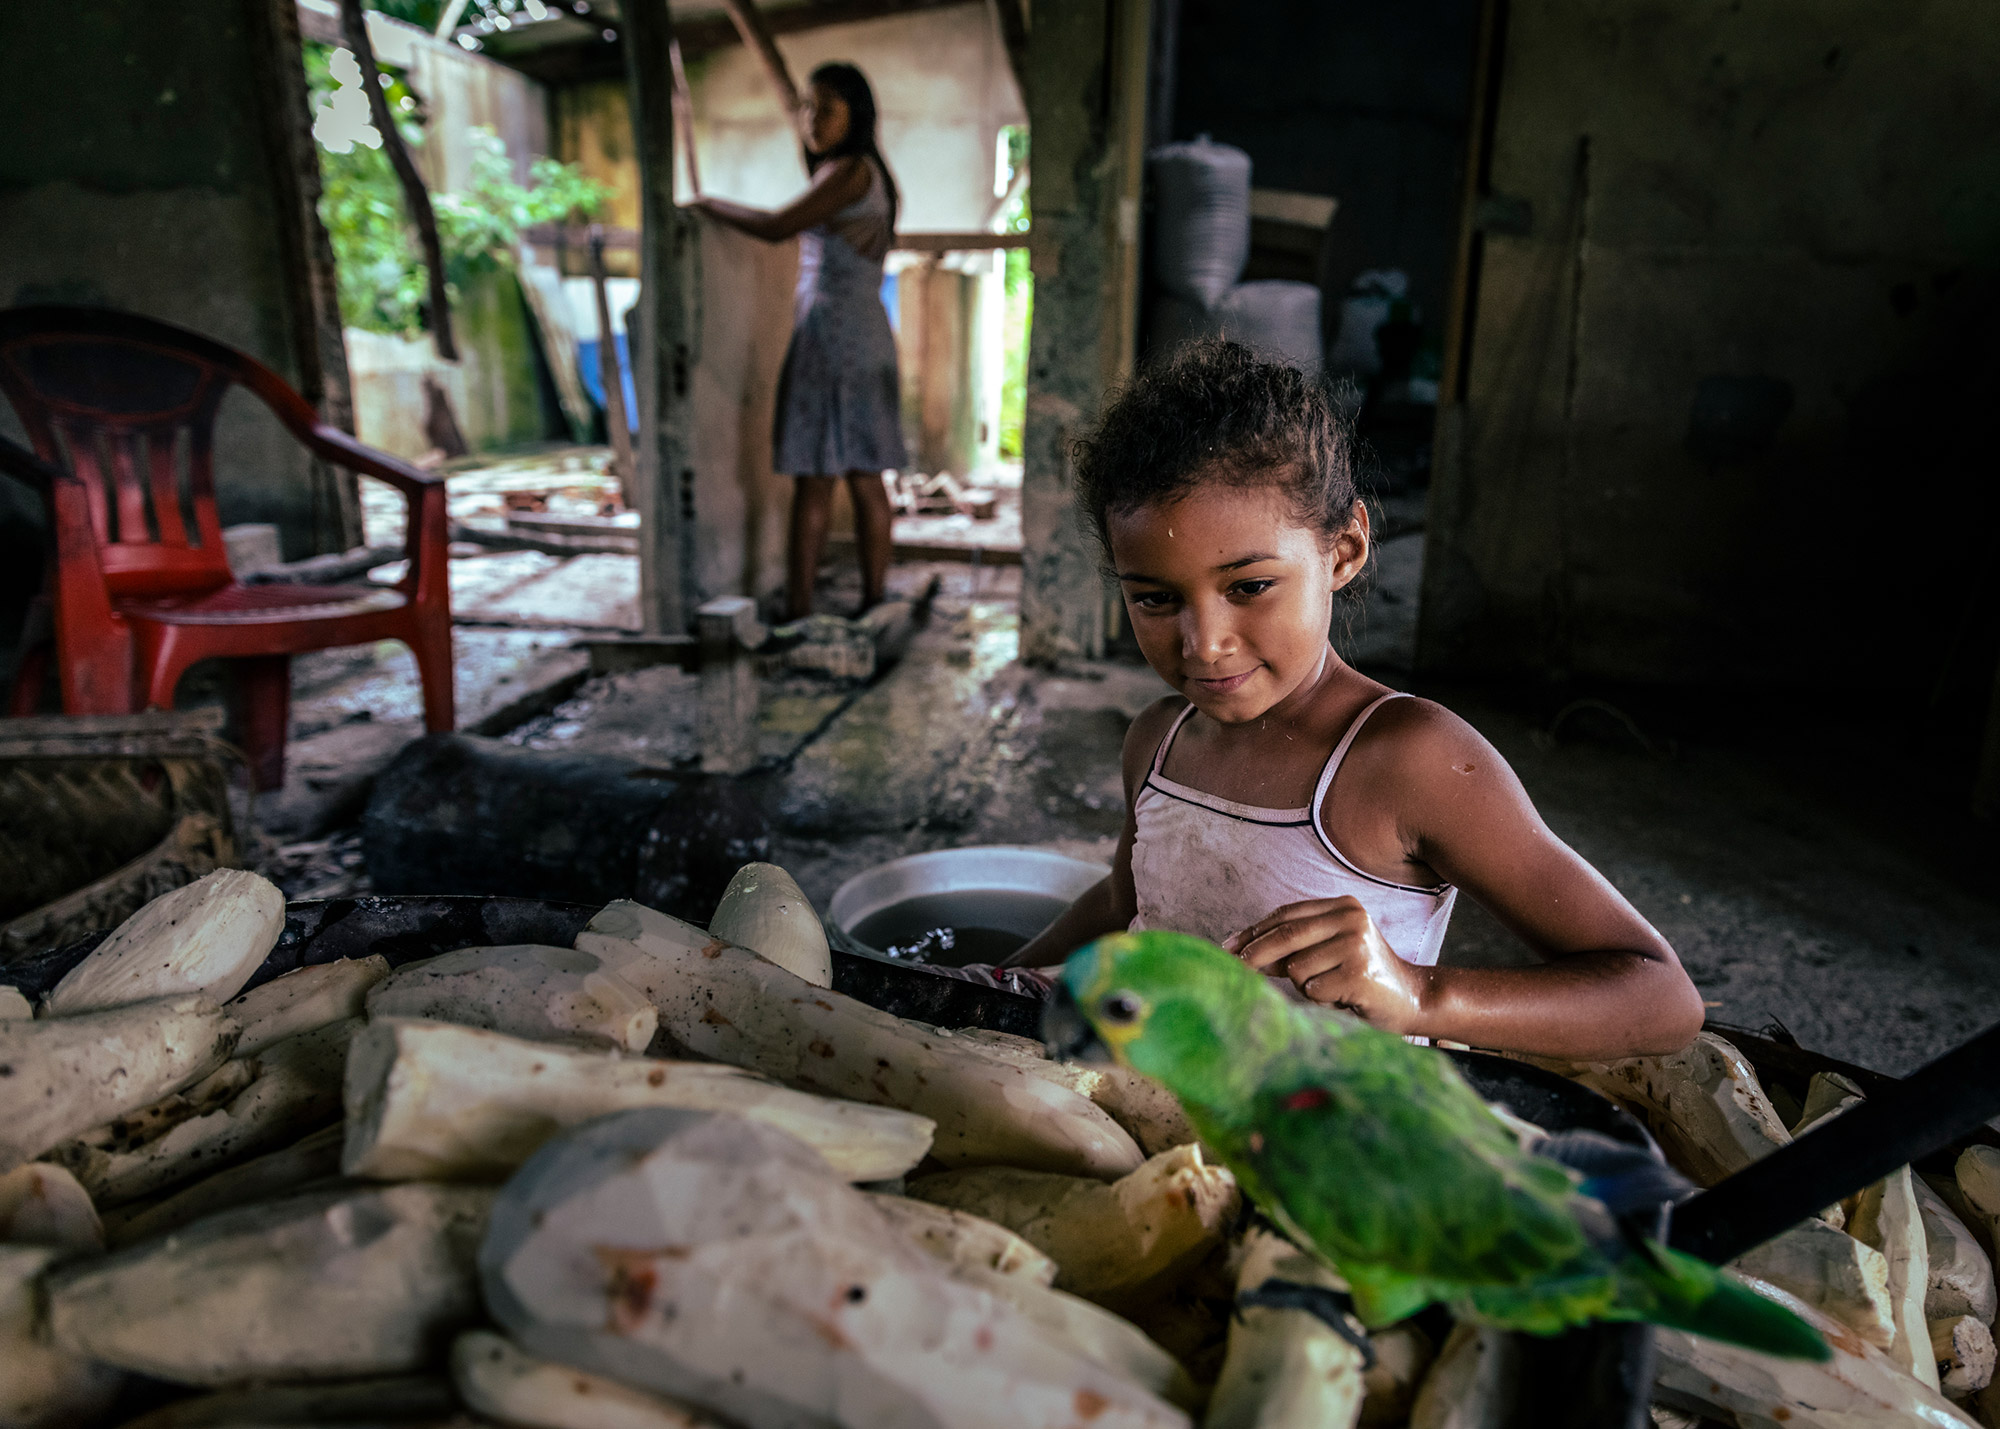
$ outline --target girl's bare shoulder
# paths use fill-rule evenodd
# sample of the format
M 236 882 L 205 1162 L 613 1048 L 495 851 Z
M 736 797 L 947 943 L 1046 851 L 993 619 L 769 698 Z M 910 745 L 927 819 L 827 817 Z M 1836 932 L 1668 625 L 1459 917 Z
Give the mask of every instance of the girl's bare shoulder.
M 1169 695 L 1158 699 L 1141 711 L 1128 728 L 1123 745 L 1122 765 L 1128 792 L 1143 781 L 1153 759 L 1174 721 L 1187 706 L 1188 700 L 1178 695 Z
M 1405 799 L 1432 796 L 1454 800 L 1473 790 L 1518 789 L 1518 779 L 1503 756 L 1472 724 L 1442 704 L 1418 696 L 1392 700 L 1377 709 L 1358 733 L 1348 755 L 1343 776 L 1366 782 L 1391 781 Z
M 829 191 L 830 195 L 846 202 L 853 202 L 864 195 L 872 182 L 872 173 L 867 159 L 860 154 L 845 154 L 823 163 L 813 176 L 811 187 Z

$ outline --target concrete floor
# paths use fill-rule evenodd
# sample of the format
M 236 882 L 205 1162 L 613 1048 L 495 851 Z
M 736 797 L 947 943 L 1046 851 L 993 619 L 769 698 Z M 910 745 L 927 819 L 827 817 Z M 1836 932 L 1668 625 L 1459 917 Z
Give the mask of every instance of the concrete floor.
M 1669 708 L 1628 696 L 1624 710 L 1589 705 L 1563 713 L 1549 692 L 1414 686 L 1463 714 L 1510 760 L 1551 826 L 1612 879 L 1676 946 L 1719 1021 L 1756 1028 L 1776 1018 L 1808 1047 L 1885 1072 L 1904 1072 L 2000 1017 L 2000 839 L 1964 817 L 1890 732 L 1728 701 Z M 766 758 L 790 761 L 774 801 L 775 853 L 822 907 L 845 878 L 901 853 L 984 843 L 1028 844 L 1107 861 L 1122 817 L 1118 756 L 1127 722 L 1165 688 L 1143 666 L 1103 663 L 1040 673 L 1015 665 L 1018 569 L 946 565 L 897 569 L 901 583 L 942 575 L 935 611 L 898 667 L 865 691 L 769 685 L 759 740 Z M 628 558 L 508 555 L 453 562 L 458 613 L 491 624 L 460 629 L 461 706 L 493 711 L 579 663 L 572 634 L 626 621 L 636 577 Z M 661 669 L 589 683 L 509 736 L 531 746 L 614 753 L 671 763 L 693 751 L 681 674 Z M 321 655 L 299 661 L 301 732 L 333 743 L 317 777 L 333 788 L 356 756 L 380 760 L 415 729 L 415 672 L 387 659 Z M 1342 650 L 1392 684 L 1408 684 L 1423 535 L 1403 528 L 1383 540 L 1370 589 L 1345 620 Z M 351 835 L 339 828 L 270 855 L 294 895 L 367 886 Z M 1446 945 L 1447 962 L 1490 963 L 1520 960 L 1526 951 L 1477 907 L 1463 902 Z M 823 608 L 846 609 L 856 593 L 851 568 L 829 566 Z

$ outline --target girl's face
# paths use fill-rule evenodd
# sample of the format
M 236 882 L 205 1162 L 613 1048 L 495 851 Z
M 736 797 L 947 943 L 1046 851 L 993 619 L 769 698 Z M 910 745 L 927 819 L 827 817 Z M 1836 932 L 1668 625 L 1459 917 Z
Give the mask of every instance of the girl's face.
M 1209 481 L 1172 503 L 1141 508 L 1107 521 L 1113 559 L 1137 640 L 1150 666 L 1203 713 L 1227 725 L 1256 720 L 1314 681 L 1328 650 L 1333 595 L 1362 571 L 1368 551 L 1368 517 L 1360 503 L 1350 527 L 1333 537 L 1298 524 L 1283 491 L 1275 485 L 1242 488 Z
M 851 124 L 851 110 L 845 99 L 825 84 L 816 83 L 811 86 L 805 106 L 808 133 L 807 146 L 816 155 L 827 154 L 847 137 Z

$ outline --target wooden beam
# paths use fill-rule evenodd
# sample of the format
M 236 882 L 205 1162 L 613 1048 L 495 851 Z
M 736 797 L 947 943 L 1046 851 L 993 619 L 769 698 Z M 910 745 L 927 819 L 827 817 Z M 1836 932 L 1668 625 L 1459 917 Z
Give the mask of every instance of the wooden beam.
M 787 63 L 775 44 L 771 31 L 752 0 L 723 0 L 724 6 L 741 42 L 757 54 L 777 95 L 779 105 L 789 123 L 796 127 L 802 127 L 801 96 Z
M 1109 210 L 1109 280 L 1104 385 L 1107 390 L 1131 374 L 1135 361 L 1139 319 L 1140 217 L 1147 129 L 1147 83 L 1150 71 L 1152 0 L 1116 0 L 1110 69 L 1113 90 L 1110 108 L 1111 152 L 1118 156 L 1114 201 Z
M 533 25 L 500 34 L 475 34 L 486 56 L 546 85 L 561 86 L 623 76 L 622 22 L 610 23 L 593 14 L 594 28 L 585 33 L 566 16 L 561 23 L 564 39 L 537 44 Z M 831 26 L 924 12 L 987 0 L 832 0 L 828 3 L 774 9 L 762 15 L 766 31 L 773 36 L 796 34 Z M 673 28 L 685 61 L 692 62 L 742 41 L 727 15 L 714 14 L 677 19 Z M 615 38 L 606 42 L 602 32 L 610 31 Z
M 1488 188 L 1493 137 L 1496 125 L 1507 0 L 1481 0 L 1465 147 L 1457 238 L 1441 360 L 1439 409 L 1465 401 L 1482 241 L 1476 218 L 1480 202 Z
M 902 232 L 895 235 L 894 249 L 922 253 L 971 252 L 1025 248 L 1030 247 L 1030 232 L 1003 233 L 967 231 L 963 232 Z M 550 223 L 526 226 L 520 235 L 525 242 L 538 246 L 585 248 L 592 240 L 592 229 L 582 226 L 565 227 Z M 608 251 L 636 251 L 640 246 L 640 233 L 635 229 L 606 226 L 602 230 L 602 245 Z
M 1030 235 L 1026 232 L 995 233 L 989 232 L 903 232 L 895 235 L 892 249 L 920 253 L 972 252 L 1024 248 L 1030 247 Z
M 945 8 L 985 0 L 830 0 L 826 3 L 792 6 L 760 13 L 764 28 L 771 37 L 794 34 L 833 26 Z M 684 56 L 690 60 L 742 41 L 732 21 L 722 16 L 704 16 L 680 20 L 676 26 Z
M 698 599 L 694 586 L 693 523 L 685 508 L 693 493 L 689 391 L 691 363 L 690 320 L 696 235 L 692 219 L 675 206 L 675 143 L 670 44 L 675 33 L 665 0 L 626 0 L 622 29 L 630 110 L 641 189 L 641 289 L 636 330 L 628 329 L 639 401 L 640 432 L 630 504 L 640 512 L 641 616 L 643 634 L 685 634 Z
M 994 0 L 997 21 L 1008 60 L 1025 106 L 1028 92 L 1028 73 L 1027 62 L 1029 35 L 1029 20 L 1024 0 Z
M 634 451 L 624 397 L 623 371 L 617 349 L 603 257 L 605 246 L 602 227 L 593 227 L 588 234 L 589 266 L 598 325 L 598 366 L 605 397 L 604 405 L 609 439 L 622 492 L 629 492 L 634 478 Z
M 683 55 L 677 38 L 669 36 L 669 53 L 676 123 L 679 127 L 687 167 L 690 190 L 698 200 L 703 194 L 694 126 L 692 97 L 684 66 Z

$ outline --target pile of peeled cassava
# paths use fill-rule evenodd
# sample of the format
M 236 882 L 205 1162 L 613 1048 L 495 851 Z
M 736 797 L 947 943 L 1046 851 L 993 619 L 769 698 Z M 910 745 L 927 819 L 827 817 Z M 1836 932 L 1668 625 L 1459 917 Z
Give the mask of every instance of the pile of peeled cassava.
M 1250 1214 L 1230 1174 L 1205 1158 L 1171 1096 L 1127 1071 L 1051 1063 L 1032 1041 L 911 1023 L 834 992 L 819 917 L 782 869 L 747 866 L 706 930 L 625 901 L 606 906 L 570 946 L 475 947 L 395 967 L 379 956 L 308 966 L 248 988 L 284 924 L 282 895 L 255 875 L 226 870 L 154 901 L 30 1007 L 14 993 L 0 1013 L 0 1427 L 494 1424 L 572 1429 L 1248 1426 L 1479 1426 L 1507 1422 L 1518 1373 L 1512 1338 L 1430 1316 L 1374 1333 L 1375 1364 L 1305 1311 L 1261 1305 L 1234 1313 L 1236 1293 L 1273 1278 L 1338 1287 L 1338 1280 Z M 1898 1174 L 1743 1258 L 1739 1271 L 1823 1328 L 1837 1350 L 1829 1364 L 1781 1361 L 1662 1331 L 1655 1419 L 1674 1424 L 1973 1424 L 1994 1366 L 1991 1218 L 2000 1212 L 2000 1154 L 1973 1148 L 1948 1180 Z M 1711 1184 L 1856 1095 L 1836 1077 L 1817 1081 L 1789 1131 L 1735 1049 L 1709 1035 L 1678 1056 L 1564 1070 L 1643 1115 L 1680 1169 Z

